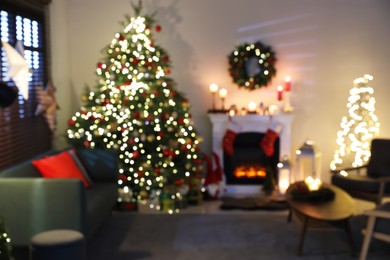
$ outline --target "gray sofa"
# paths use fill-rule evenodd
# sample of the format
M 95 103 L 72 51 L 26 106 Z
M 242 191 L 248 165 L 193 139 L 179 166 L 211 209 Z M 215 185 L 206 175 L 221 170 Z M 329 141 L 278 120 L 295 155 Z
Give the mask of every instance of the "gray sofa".
M 39 172 L 32 164 L 31 160 L 60 152 L 61 151 L 51 151 L 0 172 L 0 216 L 4 217 L 6 228 L 11 238 L 12 246 L 24 246 L 28 245 L 32 236 L 43 231 L 55 229 L 71 229 L 80 231 L 89 239 L 110 215 L 117 200 L 117 180 L 118 176 L 117 163 L 117 157 L 115 153 L 107 150 L 86 150 L 75 150 L 78 156 L 94 183 L 90 188 L 86 189 L 80 179 L 66 179 L 42 178 Z

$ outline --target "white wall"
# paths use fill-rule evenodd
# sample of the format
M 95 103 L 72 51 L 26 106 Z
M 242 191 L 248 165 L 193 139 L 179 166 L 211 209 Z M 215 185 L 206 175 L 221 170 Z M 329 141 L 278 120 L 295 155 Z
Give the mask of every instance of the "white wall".
M 173 78 L 178 82 L 178 88 L 186 94 L 192 105 L 192 112 L 196 126 L 205 140 L 203 146 L 206 152 L 210 152 L 210 125 L 206 111 L 211 105 L 211 98 L 207 88 L 212 81 L 229 90 L 227 105 L 233 104 L 244 106 L 250 101 L 273 103 L 276 97 L 276 86 L 281 83 L 287 74 L 293 78 L 292 96 L 295 118 L 293 126 L 293 150 L 297 149 L 306 138 L 312 138 L 322 153 L 323 171 L 327 172 L 336 146 L 335 141 L 341 117 L 346 114 L 346 103 L 353 80 L 368 73 L 375 77 L 371 85 L 375 90 L 377 114 L 381 123 L 381 136 L 390 138 L 390 122 L 386 112 L 390 103 L 389 77 L 390 45 L 390 35 L 388 27 L 390 23 L 390 1 L 386 0 L 247 0 L 196 0 L 144 1 L 144 11 L 149 14 L 157 10 L 156 18 L 162 27 L 162 32 L 156 35 L 156 42 L 170 53 L 173 64 Z M 122 30 L 120 23 L 126 14 L 132 15 L 130 0 L 53 0 L 52 9 L 53 76 L 61 109 L 58 113 L 59 127 L 56 142 L 59 147 L 65 144 L 60 137 L 65 133 L 67 120 L 79 107 L 81 94 L 86 84 L 92 86 L 96 83 L 95 66 L 102 56 L 100 50 L 110 42 L 115 32 Z M 268 88 L 255 91 L 239 90 L 232 82 L 227 70 L 227 56 L 238 43 L 258 40 L 272 46 L 277 56 L 277 75 Z

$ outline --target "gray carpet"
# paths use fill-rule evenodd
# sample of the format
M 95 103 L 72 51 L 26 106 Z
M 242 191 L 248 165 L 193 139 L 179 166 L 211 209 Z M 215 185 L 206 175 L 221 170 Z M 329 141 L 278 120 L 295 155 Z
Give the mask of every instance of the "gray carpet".
M 345 233 L 339 230 L 332 229 L 327 231 L 311 230 L 307 233 L 302 257 L 295 256 L 295 251 L 299 236 L 300 224 L 295 221 L 287 224 L 285 215 L 271 212 L 264 214 L 224 214 L 209 214 L 205 215 L 185 214 L 168 215 L 162 214 L 142 214 L 134 212 L 116 212 L 88 243 L 88 259 L 94 260 L 149 259 L 178 259 L 182 260 L 203 259 L 217 260 L 226 259 L 353 259 L 349 254 Z M 369 259 L 390 259 L 390 250 L 388 244 L 378 241 L 370 247 Z M 364 219 L 353 219 L 354 226 L 363 225 Z M 355 232 L 359 233 L 355 227 Z

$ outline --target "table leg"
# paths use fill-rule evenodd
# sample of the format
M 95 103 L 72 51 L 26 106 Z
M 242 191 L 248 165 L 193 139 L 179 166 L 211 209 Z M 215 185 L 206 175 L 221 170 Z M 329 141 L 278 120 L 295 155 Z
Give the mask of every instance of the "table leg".
M 292 219 L 292 210 L 293 209 L 289 208 L 288 217 L 287 218 L 287 222 L 290 223 Z
M 348 219 L 344 221 L 344 228 L 348 238 L 348 242 L 350 250 L 350 255 L 353 257 L 355 257 L 355 251 L 353 238 L 350 227 L 349 221 Z
M 297 250 L 296 252 L 297 256 L 301 256 L 302 254 L 302 250 L 305 237 L 307 230 L 308 223 L 309 219 L 307 216 L 304 216 L 302 226 L 300 238 Z

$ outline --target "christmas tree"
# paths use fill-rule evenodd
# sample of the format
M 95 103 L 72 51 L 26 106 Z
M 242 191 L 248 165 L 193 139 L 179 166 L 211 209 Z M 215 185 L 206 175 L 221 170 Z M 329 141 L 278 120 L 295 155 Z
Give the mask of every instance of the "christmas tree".
M 362 77 L 355 79 L 353 83 L 354 85 L 350 91 L 350 95 L 347 106 L 349 114 L 348 116 L 344 116 L 341 121 L 341 130 L 338 131 L 337 136 L 337 141 L 338 148 L 335 152 L 333 161 L 331 162 L 330 167 L 333 170 L 340 168 L 361 166 L 368 161 L 371 155 L 370 152 L 371 139 L 379 133 L 379 124 L 377 116 L 375 114 L 375 99 L 373 96 L 375 90 L 367 84 L 374 78 L 367 74 Z
M 68 122 L 67 140 L 73 147 L 95 149 L 113 149 L 119 152 L 120 170 L 119 187 L 131 190 L 137 200 L 143 199 L 157 190 L 161 190 L 165 187 L 189 183 L 200 174 L 202 164 L 200 148 L 200 139 L 191 120 L 189 100 L 177 90 L 175 81 L 168 76 L 171 70 L 169 56 L 165 50 L 158 46 L 153 38 L 153 32 L 161 32 L 161 26 L 157 24 L 152 15 L 141 16 L 141 0 L 137 5 L 133 5 L 135 16 L 127 17 L 123 25 L 124 29 L 120 33 L 116 33 L 110 44 L 104 49 L 104 59 L 97 64 L 98 83 L 94 92 L 87 89 L 82 98 L 83 104 L 80 109 Z
M 2 217 L 0 217 L 0 260 L 9 260 L 13 259 L 11 252 L 11 249 L 10 238 L 7 233 L 5 227 L 4 221 Z

